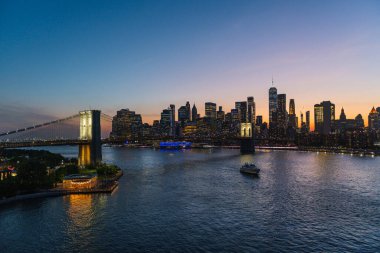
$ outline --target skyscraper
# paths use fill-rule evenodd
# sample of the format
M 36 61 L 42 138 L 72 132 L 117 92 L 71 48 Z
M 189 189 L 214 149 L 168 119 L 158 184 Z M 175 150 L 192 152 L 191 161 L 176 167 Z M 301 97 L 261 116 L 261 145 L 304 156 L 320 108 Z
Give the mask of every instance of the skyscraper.
M 295 103 L 294 99 L 290 99 L 289 108 L 289 115 L 295 115 Z
M 363 118 L 361 114 L 358 114 L 355 118 L 355 127 L 358 128 L 364 128 L 364 122 Z
M 195 105 L 195 104 L 194 102 L 192 109 L 192 120 L 193 122 L 197 121 L 198 117 L 197 109 Z
M 286 101 L 286 94 L 279 94 L 277 97 L 277 107 L 278 127 L 284 129 L 287 127 L 287 120 Z
M 310 132 L 310 111 L 306 111 L 306 126 L 307 132 Z
M 297 117 L 295 113 L 295 103 L 294 99 L 290 99 L 289 108 L 289 126 L 294 127 L 292 128 L 297 128 L 298 124 L 297 123 Z
M 219 106 L 219 110 L 217 112 L 217 119 L 223 121 L 224 121 L 225 117 L 225 113 L 222 109 L 222 106 Z
M 191 115 L 192 117 L 191 113 L 191 110 L 189 101 L 187 101 L 186 104 L 188 119 L 188 121 L 191 121 Z
M 182 126 L 185 122 L 189 121 L 189 112 L 187 106 L 181 106 L 178 110 L 178 121 L 181 122 Z
M 213 119 L 216 119 L 216 104 L 211 102 L 206 102 L 205 105 L 205 117 Z
M 235 102 L 235 109 L 239 110 L 238 111 L 239 119 L 240 122 L 247 122 L 247 101 L 241 101 L 239 102 Z
M 130 109 L 124 109 L 117 111 L 117 114 L 113 117 L 112 124 L 112 128 L 111 137 L 115 139 L 121 139 L 126 140 L 137 139 L 141 133 L 142 127 L 142 118 L 140 114 L 137 114 L 133 111 L 128 110 Z
M 273 114 L 277 112 L 277 89 L 275 87 L 271 87 L 269 90 L 269 125 L 270 123 L 270 126 L 273 121 Z M 273 85 L 273 80 L 272 83 Z
M 171 130 L 170 133 L 171 136 L 175 136 L 175 120 L 176 122 L 175 117 L 175 105 L 173 104 L 171 104 L 170 107 L 172 115 L 170 125 Z
M 334 104 L 329 101 L 324 101 L 319 104 L 316 104 L 314 107 L 315 127 L 315 131 L 319 133 L 320 134 L 326 135 L 332 132 L 333 130 L 333 124 L 335 120 L 335 104 Z
M 248 97 L 247 100 L 248 104 L 247 102 L 247 108 L 248 106 L 247 110 L 248 118 L 247 116 L 248 123 L 252 123 L 254 126 L 256 114 L 255 109 L 256 109 L 255 106 L 254 97 Z
M 373 107 L 368 116 L 368 128 L 371 129 L 380 129 L 380 121 L 379 112 Z
M 170 107 L 168 108 L 163 110 L 161 113 L 160 125 L 163 133 L 165 133 L 165 135 L 173 136 L 173 129 L 172 125 L 173 119 L 173 113 L 171 108 Z

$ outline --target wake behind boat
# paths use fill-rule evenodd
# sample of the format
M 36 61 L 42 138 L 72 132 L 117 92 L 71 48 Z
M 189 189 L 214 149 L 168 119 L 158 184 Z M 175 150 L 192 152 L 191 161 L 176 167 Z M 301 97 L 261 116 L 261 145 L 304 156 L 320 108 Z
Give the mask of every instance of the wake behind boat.
M 240 168 L 240 172 L 244 174 L 252 175 L 257 176 L 259 175 L 260 169 L 256 167 L 256 165 L 252 163 L 248 164 L 250 163 L 246 163 Z

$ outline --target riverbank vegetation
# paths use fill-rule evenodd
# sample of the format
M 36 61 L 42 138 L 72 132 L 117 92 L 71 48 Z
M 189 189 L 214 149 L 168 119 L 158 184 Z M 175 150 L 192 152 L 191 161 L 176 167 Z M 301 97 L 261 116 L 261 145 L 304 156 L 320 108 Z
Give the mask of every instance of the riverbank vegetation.
M 7 149 L 4 149 L 0 151 L 1 162 L 0 166 L 4 174 L 3 180 L 0 180 L 0 198 L 8 197 L 20 194 L 24 194 L 36 192 L 53 188 L 63 181 L 63 178 L 68 175 L 75 174 L 97 174 L 100 180 L 103 180 L 114 176 L 121 170 L 116 166 L 102 163 L 98 165 L 91 165 L 84 167 L 78 167 L 77 163 L 77 159 L 68 159 L 59 154 L 55 154 L 47 151 L 41 150 Z

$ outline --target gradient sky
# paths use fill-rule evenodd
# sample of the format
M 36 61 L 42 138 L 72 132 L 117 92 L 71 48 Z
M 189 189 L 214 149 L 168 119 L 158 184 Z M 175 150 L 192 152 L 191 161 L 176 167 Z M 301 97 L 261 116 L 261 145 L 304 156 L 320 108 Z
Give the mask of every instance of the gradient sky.
M 319 1 L 315 0 L 291 1 L 221 1 L 201 0 L 185 1 L 78 1 L 0 0 L 0 130 L 7 130 L 73 114 L 82 109 L 99 109 L 112 116 L 118 109 L 128 108 L 142 114 L 144 122 L 159 118 L 160 111 L 172 103 L 178 107 L 189 101 L 196 104 L 200 113 L 204 115 L 204 102 L 211 101 L 229 111 L 234 105 L 234 101 L 245 100 L 247 96 L 255 96 L 258 114 L 268 118 L 268 92 L 273 74 L 275 85 L 280 93 L 286 93 L 288 99 L 295 98 L 297 111 L 313 110 L 313 104 L 329 99 L 336 104 L 338 112 L 343 105 L 349 118 L 361 113 L 366 120 L 372 106 L 380 106 L 380 1 Z

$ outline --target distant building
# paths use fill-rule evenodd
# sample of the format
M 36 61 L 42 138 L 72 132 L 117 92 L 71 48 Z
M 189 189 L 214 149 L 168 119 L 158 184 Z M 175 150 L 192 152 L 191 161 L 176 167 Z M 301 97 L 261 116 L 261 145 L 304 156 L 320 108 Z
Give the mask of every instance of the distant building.
M 295 110 L 295 103 L 294 99 L 290 99 L 289 106 L 289 126 L 293 128 L 297 128 L 298 126 L 297 118 Z
M 335 130 L 339 133 L 343 133 L 347 130 L 350 129 L 354 129 L 356 126 L 356 120 L 354 119 L 347 119 L 346 114 L 345 116 L 344 107 L 343 109 L 342 107 L 340 116 L 338 120 L 335 120 L 334 127 L 335 125 Z
M 191 110 L 189 101 L 187 101 L 186 104 L 188 119 L 188 121 L 191 121 L 192 116 L 191 118 L 192 114 L 191 116 Z
M 174 136 L 175 130 L 175 125 L 173 128 L 172 124 L 176 124 L 173 121 L 173 112 L 171 108 L 170 107 L 166 109 L 164 109 L 161 113 L 161 117 L 160 121 L 161 133 L 167 136 Z
M 319 104 L 314 105 L 315 128 L 315 132 L 319 133 L 320 134 L 326 135 L 332 132 L 333 132 L 333 126 L 335 119 L 335 104 L 334 104 L 329 101 L 324 101 Z
M 363 118 L 361 114 L 358 114 L 355 118 L 355 127 L 358 128 L 364 128 L 364 122 Z
M 273 124 L 273 114 L 277 112 L 277 89 L 275 87 L 271 87 L 269 90 L 269 124 L 270 126 L 272 122 Z M 273 86 L 273 82 L 272 80 L 272 84 Z
M 175 115 L 175 105 L 173 104 L 171 104 L 170 107 L 172 115 L 171 114 L 170 129 L 170 136 L 175 136 L 176 128 L 176 123 L 175 125 L 176 120 Z
M 239 122 L 247 122 L 247 101 L 243 101 L 239 102 L 235 102 L 235 109 L 238 110 L 239 120 Z
M 248 123 L 252 123 L 253 125 L 255 124 L 256 110 L 254 99 L 252 96 L 247 98 L 247 119 Z
M 231 118 L 232 122 L 240 122 L 240 117 L 238 109 L 231 109 Z
M 224 121 L 225 119 L 225 112 L 222 110 L 222 106 L 219 106 L 219 110 L 217 112 L 217 119 L 221 121 Z
M 207 118 L 216 119 L 216 104 L 211 102 L 206 102 L 205 105 L 205 117 Z
M 187 106 L 181 106 L 178 110 L 178 121 L 182 123 L 180 124 L 184 124 L 186 122 L 190 121 L 190 116 L 189 111 Z
M 192 109 L 192 121 L 195 122 L 196 122 L 199 117 L 198 116 L 197 108 L 196 107 L 194 102 Z
M 118 113 L 113 117 L 112 123 L 112 127 L 111 138 L 116 139 L 122 139 L 127 140 L 136 139 L 140 136 L 142 129 L 142 118 L 140 114 L 137 114 L 133 111 L 128 110 L 130 109 L 123 109 L 116 112 Z
M 263 123 L 263 117 L 260 115 L 259 114 L 256 118 L 256 124 L 257 126 L 261 126 Z
M 305 121 L 307 132 L 310 132 L 310 111 L 306 111 L 306 123 Z
M 277 96 L 277 123 L 279 128 L 284 129 L 287 127 L 287 120 L 286 101 L 286 94 L 280 94 L 278 95 Z
M 371 129 L 380 129 L 380 116 L 379 118 L 380 113 L 373 107 L 368 116 L 368 128 Z

